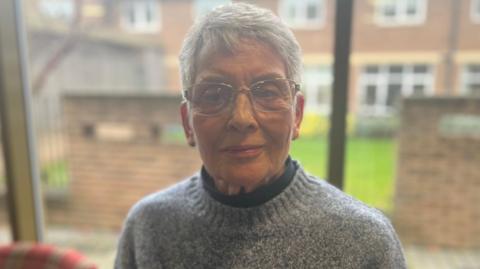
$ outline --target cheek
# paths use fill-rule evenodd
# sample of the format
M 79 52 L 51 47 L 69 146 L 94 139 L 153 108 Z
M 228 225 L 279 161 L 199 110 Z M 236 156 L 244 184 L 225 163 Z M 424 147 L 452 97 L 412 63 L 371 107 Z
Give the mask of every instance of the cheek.
M 271 142 L 271 146 L 277 150 L 275 151 L 281 151 L 288 150 L 289 145 L 292 137 L 292 131 L 294 126 L 293 122 L 293 118 L 291 114 L 286 113 L 284 114 L 280 114 L 275 117 L 270 117 L 269 119 L 265 119 L 266 124 L 263 125 L 263 131 L 267 137 Z
M 222 140 L 220 138 L 222 135 L 222 131 L 224 128 L 222 122 L 222 120 L 218 119 L 199 116 L 193 116 L 192 123 L 193 129 L 198 147 L 200 151 L 205 153 L 211 151 L 213 151 L 216 147 L 216 143 L 218 143 Z

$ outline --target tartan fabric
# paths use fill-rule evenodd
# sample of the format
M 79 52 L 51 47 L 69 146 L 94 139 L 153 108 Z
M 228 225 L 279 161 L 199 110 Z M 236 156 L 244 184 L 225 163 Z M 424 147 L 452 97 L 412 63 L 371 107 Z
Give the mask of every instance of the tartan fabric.
M 61 249 L 51 245 L 41 244 L 19 243 L 5 246 L 0 246 L 0 269 L 98 269 L 95 265 L 87 261 L 87 259 L 77 251 L 69 249 Z

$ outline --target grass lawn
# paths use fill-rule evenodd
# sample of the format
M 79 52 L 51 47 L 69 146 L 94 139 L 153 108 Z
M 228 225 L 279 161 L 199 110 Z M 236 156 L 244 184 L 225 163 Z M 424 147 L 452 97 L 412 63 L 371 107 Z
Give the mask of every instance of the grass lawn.
M 387 214 L 391 212 L 392 206 L 393 190 L 395 167 L 395 159 L 396 145 L 393 139 L 378 139 L 356 138 L 349 138 L 347 146 L 345 191 L 355 197 L 383 211 Z M 307 171 L 321 178 L 325 178 L 326 174 L 327 143 L 326 138 L 302 138 L 297 140 L 292 144 L 291 153 L 292 157 L 300 161 Z

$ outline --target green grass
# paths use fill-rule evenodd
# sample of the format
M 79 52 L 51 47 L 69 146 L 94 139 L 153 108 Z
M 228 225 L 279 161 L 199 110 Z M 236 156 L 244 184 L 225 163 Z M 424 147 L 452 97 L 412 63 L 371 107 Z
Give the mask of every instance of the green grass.
M 67 169 L 67 164 L 65 160 L 60 160 L 62 161 L 57 161 L 44 166 L 41 170 L 41 175 L 42 181 L 46 183 L 50 187 L 65 187 L 68 182 L 69 178 L 68 177 L 69 175 Z
M 391 212 L 392 207 L 394 170 L 395 166 L 395 142 L 391 139 L 377 139 L 355 138 L 349 138 L 347 146 L 346 163 L 346 178 L 344 186 L 346 192 L 370 205 L 375 207 L 387 213 Z M 307 171 L 321 178 L 326 178 L 326 172 L 327 144 L 326 138 L 303 138 L 295 141 L 292 145 L 291 153 L 292 157 L 300 161 Z

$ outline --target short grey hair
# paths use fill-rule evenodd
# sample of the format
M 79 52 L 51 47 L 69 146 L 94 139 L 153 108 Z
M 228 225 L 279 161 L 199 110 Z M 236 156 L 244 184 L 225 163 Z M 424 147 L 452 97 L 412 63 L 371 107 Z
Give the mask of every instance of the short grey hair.
M 282 59 L 286 67 L 287 77 L 299 83 L 301 82 L 301 70 L 302 66 L 301 49 L 291 30 L 275 15 L 269 10 L 245 3 L 233 3 L 226 5 L 220 6 L 209 12 L 195 23 L 190 29 L 184 40 L 179 58 L 181 78 L 184 89 L 191 86 L 194 82 L 196 74 L 195 68 L 197 63 L 198 54 L 203 47 L 207 47 L 220 48 L 229 52 L 234 52 L 237 46 L 242 43 L 240 39 L 245 38 L 252 39 L 267 44 L 275 50 Z

